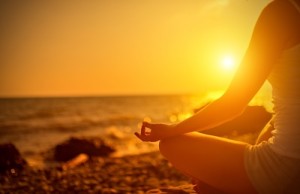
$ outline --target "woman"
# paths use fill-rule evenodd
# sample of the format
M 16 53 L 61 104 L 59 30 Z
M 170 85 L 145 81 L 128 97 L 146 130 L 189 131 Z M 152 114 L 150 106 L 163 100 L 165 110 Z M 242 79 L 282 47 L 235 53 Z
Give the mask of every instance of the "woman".
M 177 124 L 156 124 L 144 122 L 140 133 L 136 133 L 137 137 L 146 142 L 160 141 L 159 147 L 162 154 L 177 168 L 184 173 L 197 180 L 200 191 L 203 184 L 227 193 L 285 193 L 300 190 L 299 182 L 300 162 L 300 95 L 299 89 L 300 79 L 300 0 L 274 0 L 263 10 L 256 24 L 248 49 L 229 87 L 222 97 L 207 106 L 193 116 Z M 250 145 L 246 143 L 198 133 L 192 131 L 202 131 L 217 126 L 234 118 L 242 113 L 244 109 L 266 80 L 270 82 L 273 88 L 274 116 L 272 123 L 262 131 L 256 145 Z

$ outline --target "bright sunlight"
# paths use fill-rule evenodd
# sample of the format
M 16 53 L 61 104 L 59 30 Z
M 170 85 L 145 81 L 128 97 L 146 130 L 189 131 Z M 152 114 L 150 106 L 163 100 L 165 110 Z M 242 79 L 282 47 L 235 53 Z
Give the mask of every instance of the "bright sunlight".
M 225 55 L 227 56 L 223 56 L 223 57 L 220 62 L 221 62 L 221 66 L 223 69 L 224 70 L 229 71 L 233 71 L 233 70 L 235 66 L 235 62 L 234 58 L 230 55 Z

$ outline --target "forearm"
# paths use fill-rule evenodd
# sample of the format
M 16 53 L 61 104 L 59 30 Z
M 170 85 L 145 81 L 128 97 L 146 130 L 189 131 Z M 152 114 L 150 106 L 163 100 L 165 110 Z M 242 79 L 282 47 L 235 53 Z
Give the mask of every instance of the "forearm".
M 234 106 L 222 98 L 213 102 L 202 109 L 194 115 L 191 117 L 175 125 L 174 129 L 174 133 L 177 134 L 182 134 L 194 131 L 202 131 L 215 127 L 228 121 L 231 120 L 242 113 L 244 107 L 232 107 Z

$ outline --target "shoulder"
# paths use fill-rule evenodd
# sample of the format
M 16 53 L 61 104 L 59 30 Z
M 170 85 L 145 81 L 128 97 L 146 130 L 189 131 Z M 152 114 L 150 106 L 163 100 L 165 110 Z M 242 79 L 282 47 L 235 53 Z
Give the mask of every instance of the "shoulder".
M 268 31 L 276 37 L 277 36 L 285 39 L 286 41 L 285 48 L 289 48 L 296 44 L 300 43 L 300 12 L 290 0 L 274 0 L 268 4 L 264 9 L 261 14 L 260 18 L 260 22 L 268 28 Z M 300 4 L 298 0 L 294 0 L 295 3 Z
M 273 0 L 264 8 L 263 13 L 268 14 L 276 19 L 283 20 L 287 19 L 291 19 L 291 21 L 296 21 L 300 22 L 300 14 L 299 10 L 297 10 L 296 6 L 289 0 Z M 300 0 L 293 0 L 300 8 Z
M 272 2 L 268 4 L 264 10 L 265 13 L 272 15 L 272 17 L 281 21 L 285 21 L 290 24 L 298 25 L 299 28 L 300 22 L 300 10 L 297 10 L 297 5 L 299 9 L 300 7 L 300 0 L 273 0 Z

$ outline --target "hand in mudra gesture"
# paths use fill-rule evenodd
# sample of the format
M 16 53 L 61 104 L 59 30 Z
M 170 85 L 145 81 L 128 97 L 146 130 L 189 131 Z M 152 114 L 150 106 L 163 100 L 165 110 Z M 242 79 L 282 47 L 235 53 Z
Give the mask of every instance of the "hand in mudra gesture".
M 141 140 L 145 142 L 155 142 L 163 139 L 175 135 L 172 133 L 175 126 L 174 124 L 157 124 L 145 122 L 143 122 L 140 132 L 135 132 L 135 135 Z

